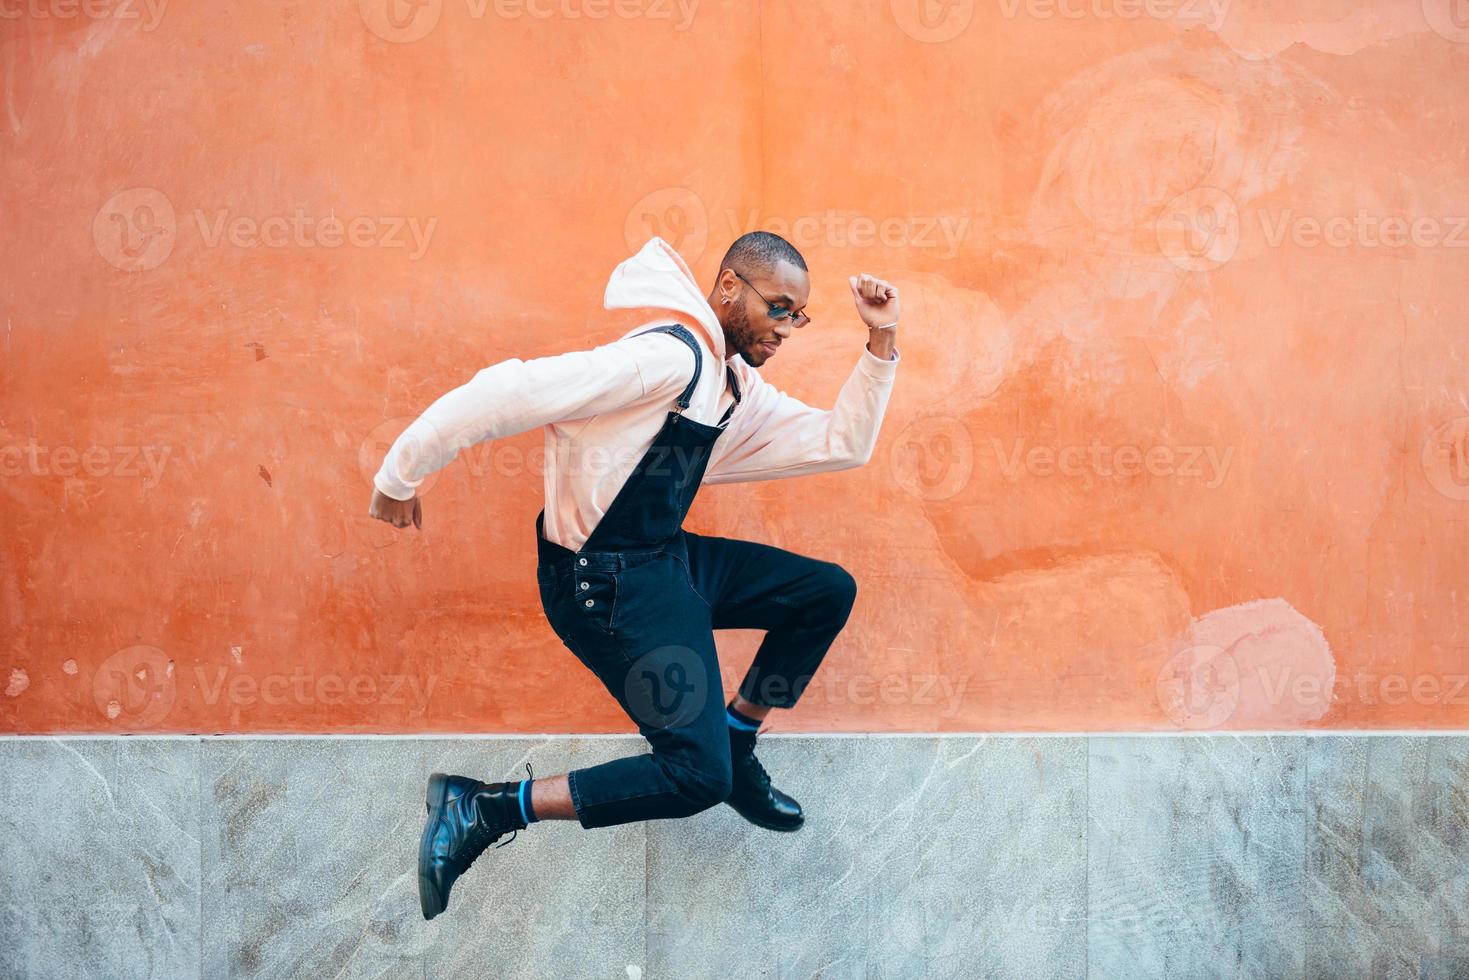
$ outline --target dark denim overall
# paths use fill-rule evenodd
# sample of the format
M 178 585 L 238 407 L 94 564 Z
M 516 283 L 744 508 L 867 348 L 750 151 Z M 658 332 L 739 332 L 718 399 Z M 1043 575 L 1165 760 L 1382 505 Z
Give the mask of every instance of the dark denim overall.
M 537 517 L 538 585 L 547 619 L 562 642 L 599 677 L 653 747 L 653 752 L 570 772 L 570 792 L 581 823 L 588 829 L 636 820 L 688 816 L 723 799 L 729 790 L 730 760 L 722 685 L 713 641 L 710 608 L 693 586 L 682 523 L 698 491 L 715 441 L 724 432 L 733 404 L 716 427 L 683 416 L 703 368 L 700 348 L 685 326 L 674 324 L 649 329 L 677 336 L 694 351 L 695 371 L 652 443 L 580 550 L 573 552 L 544 538 L 544 508 Z M 732 368 L 726 366 L 737 405 L 740 395 Z
M 689 816 L 723 801 L 731 792 L 733 776 L 730 739 L 713 629 L 759 629 L 767 632 L 740 686 L 740 694 L 756 705 L 793 708 L 847 620 L 855 600 L 856 582 L 842 566 L 761 543 L 686 532 L 681 526 L 700 485 L 710 455 L 735 406 L 714 427 L 683 417 L 700 374 L 702 355 L 692 335 L 681 324 L 651 328 L 677 336 L 695 351 L 695 372 L 646 453 L 580 550 L 573 552 L 544 538 L 544 510 L 537 516 L 538 582 L 542 606 L 557 637 L 597 676 L 650 743 L 651 752 L 569 772 L 570 793 L 582 826 L 590 828 L 643 820 Z M 737 405 L 741 395 L 732 369 L 726 366 Z

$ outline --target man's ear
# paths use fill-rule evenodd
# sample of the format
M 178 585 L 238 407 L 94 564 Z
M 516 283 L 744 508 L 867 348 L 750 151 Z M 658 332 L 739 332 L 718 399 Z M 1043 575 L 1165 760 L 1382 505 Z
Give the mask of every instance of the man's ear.
M 721 303 L 725 302 L 725 297 L 734 295 L 738 290 L 739 281 L 732 269 L 724 268 L 716 281 L 716 295 Z

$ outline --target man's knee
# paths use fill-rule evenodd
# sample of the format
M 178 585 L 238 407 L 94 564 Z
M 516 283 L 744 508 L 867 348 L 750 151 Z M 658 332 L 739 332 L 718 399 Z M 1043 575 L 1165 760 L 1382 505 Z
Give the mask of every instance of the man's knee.
M 720 752 L 711 751 L 702 753 L 688 762 L 677 762 L 661 756 L 657 757 L 676 788 L 685 811 L 684 815 L 690 815 L 715 806 L 727 799 L 732 792 L 733 786 L 732 764 L 728 751 Z
M 819 590 L 824 604 L 829 613 L 844 621 L 854 605 L 857 591 L 856 579 L 842 566 L 833 562 L 827 562 L 822 565 Z

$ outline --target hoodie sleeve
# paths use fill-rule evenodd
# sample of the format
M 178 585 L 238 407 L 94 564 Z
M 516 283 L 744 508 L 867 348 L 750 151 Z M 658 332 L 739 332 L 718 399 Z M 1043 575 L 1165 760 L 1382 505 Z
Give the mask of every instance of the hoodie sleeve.
M 714 484 L 768 480 L 847 469 L 867 463 L 874 448 L 891 391 L 900 355 L 896 349 L 891 360 L 882 360 L 864 348 L 856 366 L 841 389 L 833 410 L 814 408 L 764 382 L 755 371 L 748 372 L 754 380 L 730 422 L 731 429 L 717 440 L 702 482 Z
M 398 500 L 410 499 L 424 478 L 452 462 L 460 450 L 486 440 L 511 436 L 550 423 L 574 420 L 657 399 L 673 399 L 693 378 L 694 358 L 687 344 L 665 333 L 645 333 L 593 348 L 526 360 L 510 358 L 480 370 L 471 380 L 439 397 L 393 442 L 372 482 L 385 495 Z

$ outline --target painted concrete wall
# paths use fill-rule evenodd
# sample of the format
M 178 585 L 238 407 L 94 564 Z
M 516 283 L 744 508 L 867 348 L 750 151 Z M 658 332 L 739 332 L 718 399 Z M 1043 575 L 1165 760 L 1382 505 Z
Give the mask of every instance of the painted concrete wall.
M 765 376 L 804 400 L 829 406 L 865 339 L 843 280 L 871 270 L 903 289 L 902 366 L 877 454 L 857 472 L 704 491 L 688 527 L 841 560 L 860 580 L 853 620 L 800 705 L 775 726 L 807 731 L 1462 727 L 1469 721 L 1469 640 L 1465 640 L 1469 442 L 1464 280 L 1469 269 L 1469 20 L 1447 0 L 1260 2 L 715 2 L 560 0 L 118 5 L 0 1 L 0 466 L 1 729 L 12 732 L 631 731 L 629 723 L 544 624 L 532 575 L 541 434 L 531 432 L 466 452 L 427 489 L 421 534 L 368 520 L 369 476 L 392 438 L 429 402 L 491 362 L 595 346 L 642 320 L 599 309 L 605 276 L 651 233 L 665 235 L 707 284 L 729 239 L 755 226 L 788 233 L 813 268 L 812 324 Z M 720 636 L 731 688 L 760 635 Z

